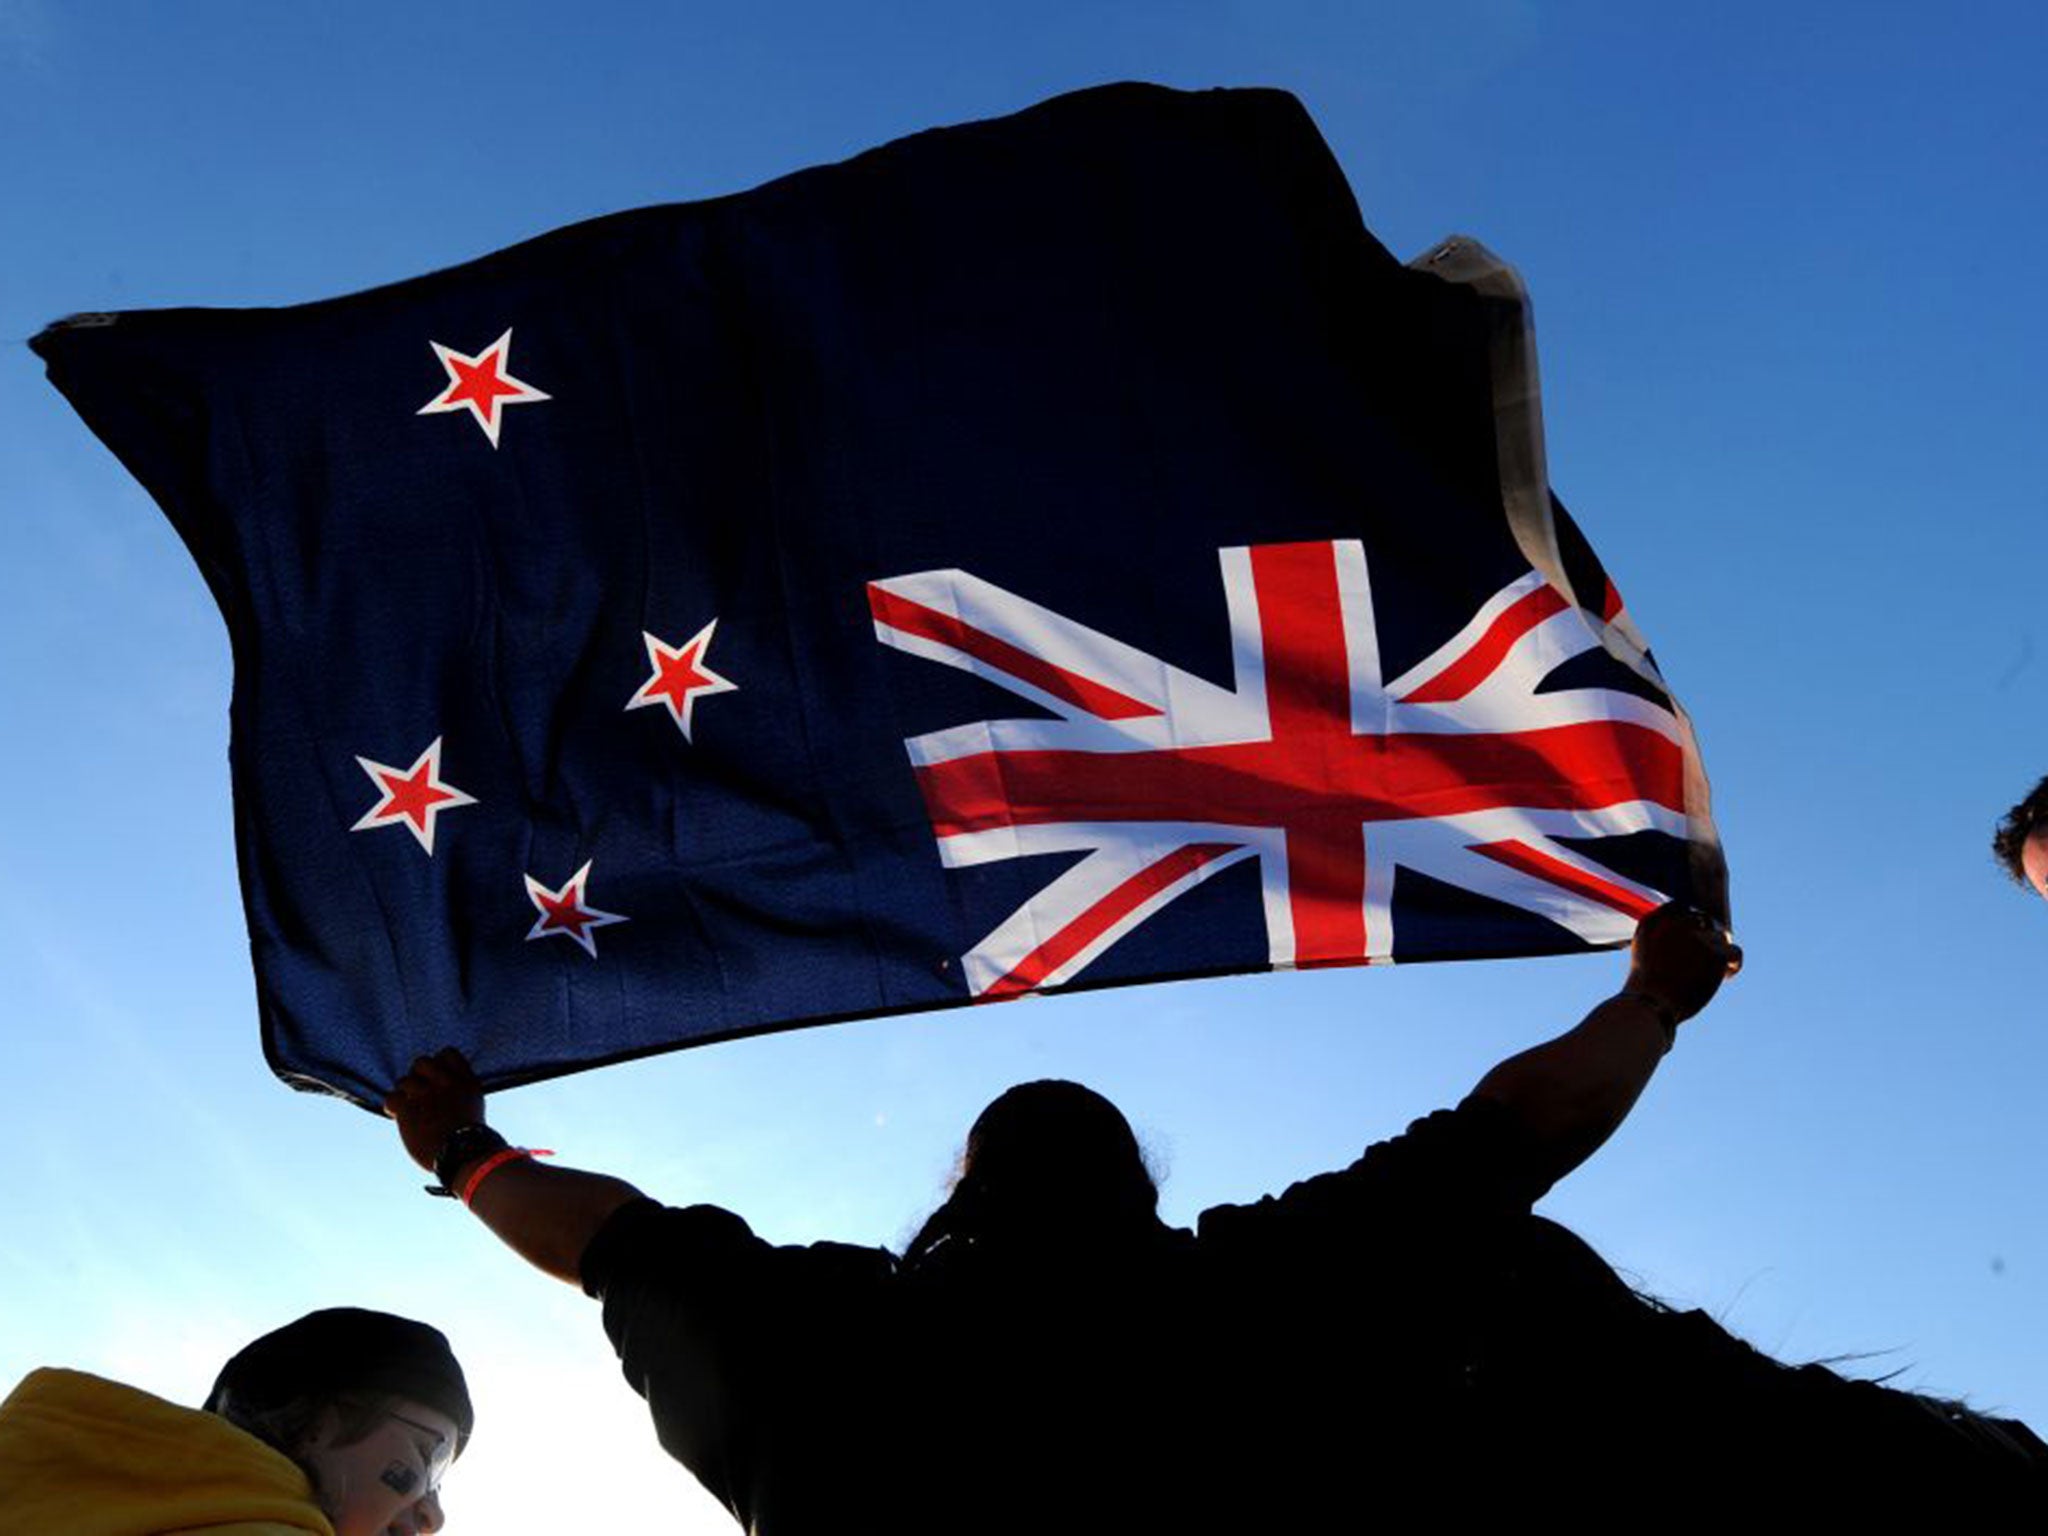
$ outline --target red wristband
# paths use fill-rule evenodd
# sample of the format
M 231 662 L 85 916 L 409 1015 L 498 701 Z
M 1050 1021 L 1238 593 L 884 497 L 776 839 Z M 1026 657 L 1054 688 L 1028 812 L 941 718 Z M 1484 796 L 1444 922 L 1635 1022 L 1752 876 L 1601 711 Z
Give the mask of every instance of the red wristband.
M 537 1156 L 553 1156 L 552 1152 L 542 1149 L 531 1149 L 520 1147 L 506 1147 L 490 1155 L 478 1166 L 464 1182 L 459 1192 L 462 1202 L 467 1206 L 472 1205 L 476 1191 L 486 1178 L 509 1162 L 530 1159 Z

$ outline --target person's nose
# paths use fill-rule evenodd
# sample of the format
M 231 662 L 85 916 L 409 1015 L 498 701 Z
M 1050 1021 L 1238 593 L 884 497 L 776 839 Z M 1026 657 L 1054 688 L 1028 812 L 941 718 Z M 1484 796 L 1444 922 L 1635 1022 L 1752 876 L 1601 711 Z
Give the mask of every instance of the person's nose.
M 429 1492 L 414 1506 L 419 1519 L 419 1530 L 422 1536 L 431 1536 L 442 1529 L 445 1522 L 445 1517 L 436 1492 Z

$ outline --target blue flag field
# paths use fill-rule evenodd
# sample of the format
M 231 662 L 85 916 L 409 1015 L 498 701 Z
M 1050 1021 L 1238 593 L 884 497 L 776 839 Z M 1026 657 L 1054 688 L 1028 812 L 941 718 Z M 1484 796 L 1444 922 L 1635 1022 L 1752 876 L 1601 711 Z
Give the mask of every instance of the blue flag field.
M 1511 269 L 1459 239 L 1404 267 L 1373 240 L 1313 123 L 1284 93 L 1114 86 L 1058 99 L 1010 118 L 931 132 L 725 199 L 615 214 L 419 279 L 302 307 L 77 315 L 35 338 L 53 381 L 177 525 L 227 619 L 236 667 L 231 754 L 239 858 L 269 1062 L 286 1081 L 374 1105 L 417 1053 L 455 1043 L 491 1088 L 752 1032 L 1079 987 L 1276 968 L 1549 953 L 1617 944 L 1664 898 L 1724 909 L 1722 867 L 1693 736 L 1613 584 L 1547 485 L 1525 299 Z

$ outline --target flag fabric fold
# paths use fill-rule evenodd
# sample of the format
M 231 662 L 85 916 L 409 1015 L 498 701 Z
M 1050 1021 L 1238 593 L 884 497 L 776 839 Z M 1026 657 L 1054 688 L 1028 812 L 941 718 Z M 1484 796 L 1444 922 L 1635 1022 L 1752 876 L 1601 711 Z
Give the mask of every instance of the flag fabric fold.
M 1623 943 L 1642 912 L 1672 896 L 1723 909 L 1721 863 L 1692 732 L 1593 551 L 1548 490 L 1525 299 L 1512 271 L 1466 240 L 1402 267 L 1373 240 L 1307 114 L 1283 93 L 1115 86 L 1064 97 L 1006 119 L 935 131 L 735 196 L 604 217 L 423 278 L 302 307 L 78 315 L 35 338 L 53 382 L 166 510 L 226 616 L 235 662 L 231 757 L 240 866 L 269 1062 L 286 1081 L 374 1104 L 418 1052 L 459 1044 L 492 1087 L 763 1030 L 1087 986 L 1268 968 L 1556 952 Z

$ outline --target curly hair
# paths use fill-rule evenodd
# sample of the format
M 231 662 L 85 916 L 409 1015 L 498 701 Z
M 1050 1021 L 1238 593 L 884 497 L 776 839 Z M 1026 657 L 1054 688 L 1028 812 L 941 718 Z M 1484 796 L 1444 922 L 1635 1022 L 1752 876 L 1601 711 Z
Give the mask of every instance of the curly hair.
M 1992 842 L 1993 853 L 2013 880 L 2022 885 L 2028 884 L 2023 862 L 2024 848 L 2032 837 L 2048 829 L 2048 777 L 2044 777 L 2027 796 L 2011 809 L 1997 827 Z

